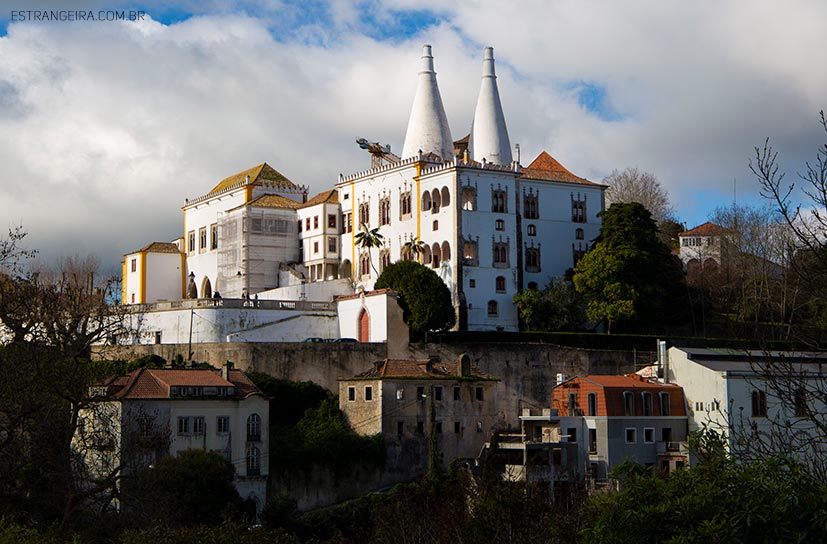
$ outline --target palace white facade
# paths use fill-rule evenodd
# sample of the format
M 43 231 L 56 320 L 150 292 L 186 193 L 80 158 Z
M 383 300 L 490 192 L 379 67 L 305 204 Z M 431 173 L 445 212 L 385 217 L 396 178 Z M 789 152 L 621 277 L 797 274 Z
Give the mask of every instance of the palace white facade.
M 183 236 L 170 244 L 152 244 L 125 256 L 123 267 L 123 303 L 146 304 L 174 298 L 211 298 L 218 291 L 222 297 L 330 302 L 334 297 L 370 290 L 384 267 L 401 259 L 418 259 L 437 273 L 451 290 L 460 330 L 517 330 L 517 311 L 511 299 L 521 290 L 543 288 L 552 277 L 560 277 L 586 252 L 588 243 L 598 235 L 605 187 L 574 175 L 544 151 L 526 168 L 519 163 L 519 145 L 514 159 L 497 86 L 492 47 L 484 51 L 482 83 L 469 136 L 453 142 L 438 87 L 430 45 L 423 48 L 418 84 L 401 157 L 391 154 L 388 147 L 366 144 L 372 154 L 371 169 L 349 175 L 341 175 L 334 188 L 308 200 L 308 188 L 296 185 L 265 163 L 225 179 L 205 195 L 185 201 Z M 380 230 L 382 245 L 365 250 L 356 242 L 356 235 L 364 228 Z M 180 260 L 173 259 L 172 243 L 179 249 Z

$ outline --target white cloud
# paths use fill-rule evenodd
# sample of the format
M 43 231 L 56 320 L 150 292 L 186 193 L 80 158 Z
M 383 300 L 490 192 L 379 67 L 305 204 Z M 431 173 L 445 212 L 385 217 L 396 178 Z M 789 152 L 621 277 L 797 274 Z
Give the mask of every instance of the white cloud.
M 373 0 L 357 3 L 335 1 L 325 16 L 302 21 L 296 6 L 272 1 L 264 12 L 224 2 L 181 22 L 11 24 L 0 45 L 0 215 L 23 224 L 46 256 L 75 251 L 96 251 L 106 263 L 150 241 L 178 237 L 182 226 L 179 208 L 185 198 L 202 194 L 221 178 L 264 161 L 315 192 L 330 188 L 339 174 L 365 168 L 368 158 L 352 141 L 362 136 L 401 148 L 414 90 L 421 44 L 433 43 L 439 83 L 455 139 L 467 134 L 478 90 L 482 45 L 495 45 L 500 89 L 512 142 L 521 144 L 524 165 L 545 148 L 576 173 L 598 181 L 613 169 L 633 164 L 658 174 L 674 198 L 679 215 L 691 223 L 702 221 L 709 210 L 730 198 L 735 177 L 742 195 L 757 192 L 746 165 L 754 147 L 770 136 L 793 168 L 812 156 L 820 140 L 817 113 L 827 102 L 827 73 L 818 63 L 827 41 L 820 27 L 827 16 L 827 5 L 814 2 L 726 2 L 702 5 L 653 1 L 627 2 L 427 2 L 407 0 Z M 444 22 L 413 34 L 379 42 L 364 22 L 365 9 L 378 21 L 390 21 L 396 9 L 433 9 Z M 613 121 L 583 109 L 574 89 L 580 81 L 605 89 L 605 101 L 621 118 Z

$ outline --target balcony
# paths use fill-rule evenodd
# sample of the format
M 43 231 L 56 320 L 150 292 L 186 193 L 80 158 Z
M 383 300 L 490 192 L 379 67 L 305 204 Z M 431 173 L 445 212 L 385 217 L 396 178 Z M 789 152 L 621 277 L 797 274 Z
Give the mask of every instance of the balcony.
M 656 444 L 656 451 L 658 455 L 671 455 L 675 454 L 682 455 L 686 455 L 687 451 L 682 442 L 668 441 L 669 442 L 659 441 Z

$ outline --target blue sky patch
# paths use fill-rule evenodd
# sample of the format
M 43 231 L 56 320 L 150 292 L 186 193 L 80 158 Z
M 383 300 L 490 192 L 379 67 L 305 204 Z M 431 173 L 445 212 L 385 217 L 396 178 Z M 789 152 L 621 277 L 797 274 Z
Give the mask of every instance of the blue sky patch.
M 601 119 L 607 121 L 617 121 L 623 119 L 623 116 L 615 110 L 608 98 L 605 86 L 591 82 L 578 82 L 572 86 L 576 94 L 579 105 L 591 113 L 595 114 Z

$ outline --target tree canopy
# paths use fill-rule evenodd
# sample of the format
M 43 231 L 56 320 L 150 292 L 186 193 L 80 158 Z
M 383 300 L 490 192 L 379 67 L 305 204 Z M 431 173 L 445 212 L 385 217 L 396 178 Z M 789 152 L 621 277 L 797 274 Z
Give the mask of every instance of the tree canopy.
M 643 171 L 636 167 L 628 167 L 621 171 L 615 170 L 602 181 L 609 186 L 606 192 L 607 204 L 628 203 L 637 202 L 645 207 L 659 225 L 668 220 L 674 220 L 674 211 L 670 202 L 668 193 L 660 183 L 655 175 L 649 172 Z
M 674 321 L 673 309 L 683 307 L 683 272 L 680 262 L 657 237 L 657 227 L 648 210 L 639 202 L 615 204 L 600 214 L 602 221 L 601 231 L 590 252 L 578 262 L 573 279 L 575 287 L 585 298 L 587 316 L 594 321 L 607 320 L 610 333 L 614 324 L 619 324 L 627 332 L 662 330 L 667 317 Z
M 412 331 L 421 332 L 443 330 L 455 325 L 456 317 L 448 288 L 435 272 L 428 267 L 412 261 L 399 261 L 386 267 L 375 283 L 375 289 L 389 288 L 400 293 L 400 304 L 403 310 L 405 322 Z

